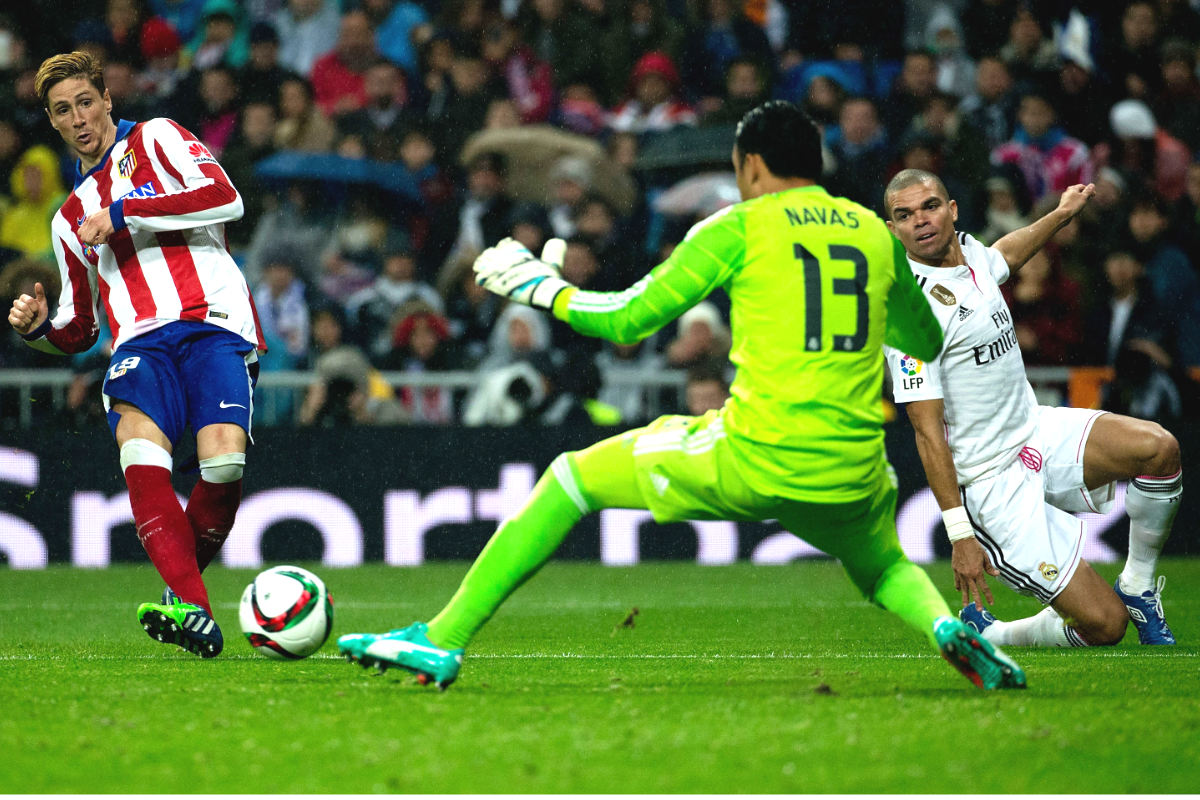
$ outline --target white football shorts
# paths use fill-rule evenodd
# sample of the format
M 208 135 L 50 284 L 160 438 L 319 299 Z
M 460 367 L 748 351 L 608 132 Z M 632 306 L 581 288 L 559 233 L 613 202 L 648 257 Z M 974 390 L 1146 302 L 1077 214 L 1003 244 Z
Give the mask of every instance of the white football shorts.
M 1085 523 L 1071 512 L 1106 512 L 1112 506 L 1114 495 L 1113 483 L 1088 492 L 1083 479 L 1083 450 L 1095 420 L 1106 411 L 1039 406 L 1035 434 L 1007 468 L 959 489 L 977 538 L 998 570 L 1000 579 L 1018 593 L 1033 596 L 1047 605 L 1068 585 L 1079 563 L 1085 536 Z

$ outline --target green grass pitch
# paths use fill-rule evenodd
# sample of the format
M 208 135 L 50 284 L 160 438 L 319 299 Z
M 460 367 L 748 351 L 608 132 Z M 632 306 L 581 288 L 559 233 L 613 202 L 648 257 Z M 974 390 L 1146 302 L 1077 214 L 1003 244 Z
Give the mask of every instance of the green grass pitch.
M 649 564 L 627 569 L 554 562 L 512 597 L 475 641 L 458 682 L 445 693 L 419 686 L 402 670 L 379 675 L 337 659 L 333 638 L 315 657 L 289 664 L 253 655 L 238 631 L 235 603 L 252 572 L 214 568 L 207 579 L 226 638 L 226 652 L 210 662 L 149 640 L 134 621 L 137 602 L 157 598 L 162 586 L 149 566 L 0 573 L 0 793 L 656 793 L 1170 793 L 1200 791 L 1200 560 L 1165 561 L 1167 614 L 1181 645 L 1173 648 L 1140 648 L 1133 629 L 1117 648 L 1082 651 L 1011 650 L 1028 673 L 1028 691 L 982 692 L 969 685 L 899 621 L 862 601 L 834 563 L 812 562 L 780 567 Z M 434 613 L 456 588 L 465 564 L 438 564 L 415 569 L 310 567 L 327 580 L 336 602 L 334 634 L 399 626 Z M 995 586 L 1001 618 L 1035 613 L 1038 604 Z M 951 597 L 949 565 L 937 564 L 930 573 Z M 620 625 L 635 606 L 634 626 Z

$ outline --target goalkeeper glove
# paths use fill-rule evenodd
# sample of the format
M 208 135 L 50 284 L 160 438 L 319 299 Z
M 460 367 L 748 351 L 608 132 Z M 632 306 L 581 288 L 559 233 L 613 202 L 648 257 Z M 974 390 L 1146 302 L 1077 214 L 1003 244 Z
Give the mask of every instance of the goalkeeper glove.
M 531 307 L 551 310 L 557 294 L 572 285 L 561 278 L 559 271 L 561 267 L 566 245 L 562 239 L 550 239 L 543 249 L 541 259 L 536 258 L 525 246 L 511 238 L 507 238 L 485 251 L 474 262 L 476 282 L 491 292 Z

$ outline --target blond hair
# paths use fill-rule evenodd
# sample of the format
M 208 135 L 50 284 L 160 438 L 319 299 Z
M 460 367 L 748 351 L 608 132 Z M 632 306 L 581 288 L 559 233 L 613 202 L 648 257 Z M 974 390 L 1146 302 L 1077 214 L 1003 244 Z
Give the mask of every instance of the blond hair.
M 35 82 L 35 90 L 43 104 L 44 108 L 48 109 L 48 94 L 52 87 L 62 81 L 77 77 L 85 77 L 94 85 L 103 97 L 105 90 L 102 64 L 96 56 L 84 51 L 74 51 L 53 56 L 43 61 L 36 73 Z

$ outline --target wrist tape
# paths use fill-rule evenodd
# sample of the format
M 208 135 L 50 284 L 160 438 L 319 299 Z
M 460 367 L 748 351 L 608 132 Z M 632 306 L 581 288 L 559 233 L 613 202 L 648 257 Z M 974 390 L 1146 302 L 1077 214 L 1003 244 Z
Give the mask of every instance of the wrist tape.
M 975 538 L 974 530 L 964 506 L 958 506 L 941 512 L 948 537 L 951 543 L 968 538 Z

